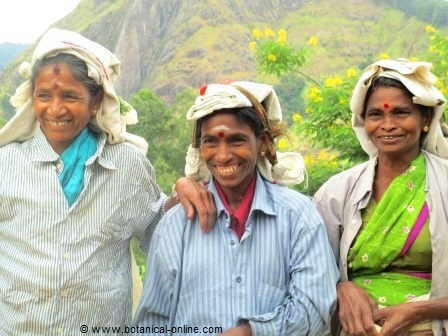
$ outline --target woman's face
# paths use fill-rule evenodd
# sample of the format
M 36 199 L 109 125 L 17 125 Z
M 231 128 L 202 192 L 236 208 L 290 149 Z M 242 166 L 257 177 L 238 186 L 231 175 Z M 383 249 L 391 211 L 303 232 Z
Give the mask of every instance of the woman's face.
M 420 150 L 420 140 L 423 127 L 430 124 L 428 119 L 423 117 L 419 109 L 403 91 L 397 88 L 388 87 L 384 88 L 379 87 L 373 92 L 367 101 L 364 126 L 367 133 L 373 143 L 377 148 L 380 155 L 387 155 L 400 156 L 401 159 L 406 159 L 407 157 L 411 160 L 417 156 Z
M 252 129 L 246 124 L 240 121 L 231 113 L 218 113 L 205 121 L 201 127 L 200 153 L 212 175 L 216 179 L 227 195 L 232 194 L 238 195 L 243 193 L 254 176 L 256 164 L 261 148 L 262 140 L 256 137 Z
M 51 64 L 43 67 L 39 72 L 34 82 L 33 105 L 37 120 L 40 122 L 40 126 L 48 141 L 54 150 L 59 154 L 63 152 L 86 126 L 95 113 L 95 108 L 87 88 L 80 82 L 74 78 L 70 67 L 64 63 L 59 64 Z

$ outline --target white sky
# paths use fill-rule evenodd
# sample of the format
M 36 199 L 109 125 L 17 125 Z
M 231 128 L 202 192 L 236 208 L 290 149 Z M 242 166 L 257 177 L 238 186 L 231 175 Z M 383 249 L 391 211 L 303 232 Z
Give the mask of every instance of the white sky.
M 0 43 L 6 42 L 21 43 L 31 43 L 37 39 L 51 24 L 62 18 L 73 10 L 81 0 L 0 0 Z

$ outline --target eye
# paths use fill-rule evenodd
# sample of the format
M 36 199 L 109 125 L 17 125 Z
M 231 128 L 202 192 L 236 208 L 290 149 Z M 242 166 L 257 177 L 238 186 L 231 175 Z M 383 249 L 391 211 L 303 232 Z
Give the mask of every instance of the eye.
M 51 97 L 49 93 L 45 92 L 37 92 L 35 95 L 35 97 L 39 99 L 41 101 L 48 101 L 50 98 Z
M 74 102 L 76 101 L 83 100 L 81 99 L 83 98 L 78 95 L 74 93 L 68 92 L 70 93 L 64 93 L 63 98 L 68 101 L 70 102 Z
M 407 116 L 412 113 L 411 112 L 409 109 L 404 108 L 400 108 L 395 110 L 395 114 L 399 116 Z
M 216 139 L 211 137 L 205 137 L 201 139 L 201 145 L 207 146 L 209 147 L 215 145 L 216 145 Z
M 375 120 L 381 118 L 382 114 L 382 112 L 378 110 L 375 109 L 367 111 L 366 116 L 367 119 L 373 119 Z
M 235 137 L 231 137 L 229 141 L 231 145 L 236 146 L 241 146 L 245 144 L 246 142 L 246 138 L 242 136 L 233 136 Z

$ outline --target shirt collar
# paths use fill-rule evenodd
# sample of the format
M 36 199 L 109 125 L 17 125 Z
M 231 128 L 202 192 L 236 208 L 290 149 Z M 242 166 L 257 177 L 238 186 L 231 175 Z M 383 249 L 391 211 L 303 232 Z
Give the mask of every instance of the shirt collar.
M 355 186 L 354 196 L 353 200 L 355 205 L 359 204 L 359 208 L 361 209 L 366 207 L 370 199 L 370 196 L 372 193 L 373 186 L 376 169 L 377 161 L 377 157 L 373 157 L 368 161 L 365 169 L 361 173 L 358 177 L 358 181 L 355 182 Z
M 27 144 L 30 160 L 33 162 L 54 162 L 59 159 L 59 155 L 56 153 L 48 142 L 42 130 L 38 127 L 33 138 L 31 138 Z M 105 157 L 104 153 L 104 149 L 106 142 L 106 136 L 103 132 L 98 135 L 98 144 L 96 153 L 86 161 L 86 166 L 91 165 L 98 157 L 98 164 L 105 168 L 110 169 L 116 169 L 116 167 L 112 161 Z
M 249 216 L 252 212 L 257 211 L 263 212 L 268 215 L 276 216 L 274 201 L 272 197 L 272 192 L 270 182 L 263 179 L 257 169 L 257 177 L 254 196 Z M 219 196 L 213 179 L 212 178 L 208 186 L 208 190 L 213 194 L 215 201 L 217 212 L 218 218 L 223 212 L 227 213 L 226 209 Z

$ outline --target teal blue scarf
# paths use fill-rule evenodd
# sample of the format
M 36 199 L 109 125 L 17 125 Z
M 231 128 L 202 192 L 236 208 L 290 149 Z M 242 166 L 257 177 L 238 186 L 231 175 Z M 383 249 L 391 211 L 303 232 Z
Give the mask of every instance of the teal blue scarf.
M 64 193 L 70 207 L 75 202 L 82 190 L 84 185 L 85 162 L 97 151 L 97 140 L 94 134 L 86 127 L 68 147 L 63 152 L 60 156 L 64 168 L 62 172 L 59 176 L 59 180 L 63 189 Z

